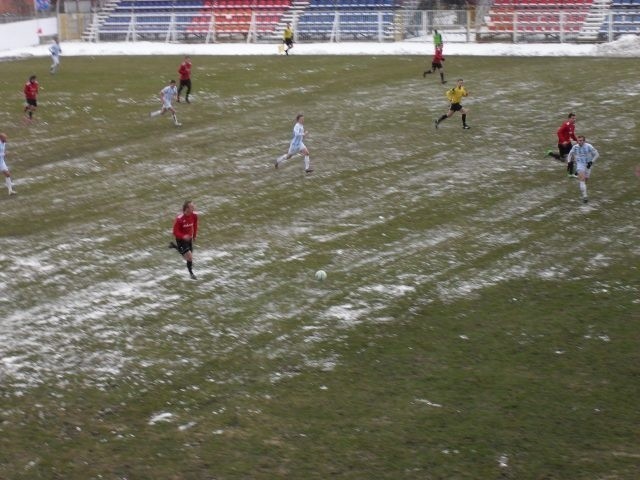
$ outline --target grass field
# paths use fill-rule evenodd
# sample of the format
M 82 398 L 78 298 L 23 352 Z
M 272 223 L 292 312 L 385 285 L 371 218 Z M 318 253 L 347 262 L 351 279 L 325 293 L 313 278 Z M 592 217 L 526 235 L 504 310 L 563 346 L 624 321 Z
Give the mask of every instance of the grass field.
M 462 75 L 469 90 L 469 131 L 463 131 L 457 114 L 436 131 L 432 120 L 447 110 L 443 85 L 422 76 L 425 57 L 194 57 L 193 103 L 177 105 L 180 129 L 167 118 L 147 118 L 158 105 L 157 94 L 178 68 L 180 57 L 65 57 L 59 75 L 49 76 L 47 58 L 0 62 L 0 129 L 9 135 L 7 160 L 19 194 L 13 198 L 0 189 L 0 479 L 457 479 L 634 480 L 640 476 L 639 195 L 639 59 L 569 58 L 447 58 L 449 84 Z M 564 167 L 542 153 L 556 144 L 555 130 L 572 109 L 578 115 L 577 130 L 601 152 L 589 185 L 590 204 L 582 205 L 576 181 L 566 177 Z M 201 221 L 194 266 L 199 280 L 191 281 L 181 258 L 168 248 L 173 220 L 185 199 L 194 199 Z M 273 160 L 287 149 L 296 112 L 304 111 L 314 173 L 305 177 L 299 157 L 274 171 Z M 43 88 L 34 124 L 23 124 L 21 85 L 35 72 Z M 313 279 L 318 268 L 328 271 L 325 283 Z

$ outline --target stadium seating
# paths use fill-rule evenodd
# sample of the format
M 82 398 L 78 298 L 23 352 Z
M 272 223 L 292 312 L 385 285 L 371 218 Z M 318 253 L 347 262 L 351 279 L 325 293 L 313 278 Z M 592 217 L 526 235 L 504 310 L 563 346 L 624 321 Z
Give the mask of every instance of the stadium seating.
M 489 13 L 488 30 L 493 33 L 499 34 L 503 33 L 512 34 L 536 34 L 556 36 L 560 34 L 575 33 L 580 32 L 587 16 L 593 0 L 494 0 Z
M 99 20 L 88 39 L 112 40 L 135 39 L 170 41 L 209 41 L 238 38 L 251 40 L 266 39 L 271 41 L 281 38 L 285 21 L 292 20 L 296 33 L 296 39 L 301 41 L 330 40 L 390 40 L 396 38 L 396 30 L 404 25 L 399 14 L 404 0 L 299 0 L 292 4 L 293 0 L 121 0 L 115 3 L 109 1 L 110 8 Z M 611 0 L 610 4 L 588 0 L 493 0 L 487 19 L 485 34 L 493 38 L 503 35 L 514 40 L 525 36 L 553 41 L 571 39 L 583 40 L 612 39 L 622 34 L 640 34 L 640 0 Z M 7 5 L 9 0 L 0 0 L 0 6 Z M 597 10 L 600 16 L 593 14 Z
M 99 24 L 98 39 L 185 40 L 212 36 L 216 39 L 239 36 L 243 38 L 253 35 L 257 38 L 279 39 L 286 19 L 293 18 L 292 13 L 285 17 L 292 7 L 292 0 L 120 0 Z M 297 38 L 301 40 L 366 38 L 379 40 L 393 37 L 394 30 L 395 12 L 401 5 L 401 0 L 309 0 L 308 4 L 298 2 L 295 14 L 295 26 Z
M 253 26 L 257 35 L 272 33 L 281 24 L 283 14 L 291 5 L 291 0 L 188 0 L 184 1 L 166 0 L 121 0 L 100 25 L 99 34 L 102 38 L 109 38 L 134 35 L 139 39 L 159 39 L 166 38 L 187 39 L 191 37 L 197 38 L 215 32 L 215 37 L 240 35 L 246 38 Z
M 384 39 L 393 38 L 394 28 L 395 11 L 402 5 L 394 0 L 310 0 L 308 7 L 297 20 L 297 35 L 301 40 L 356 39 Z
M 601 26 L 600 31 L 604 36 L 611 33 L 614 37 L 623 34 L 640 34 L 640 0 L 613 0 L 610 6 L 610 10 L 612 17 L 611 25 L 607 18 Z

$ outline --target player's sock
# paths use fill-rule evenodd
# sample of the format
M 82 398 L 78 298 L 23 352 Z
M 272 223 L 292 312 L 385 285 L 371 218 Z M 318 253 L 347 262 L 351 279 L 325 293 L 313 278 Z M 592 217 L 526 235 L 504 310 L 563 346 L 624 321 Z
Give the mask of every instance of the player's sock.
M 163 112 L 160 110 L 156 111 L 150 113 L 150 117 L 154 117 L 158 116 Z
M 310 159 L 308 155 L 307 154 L 304 158 L 304 162 L 305 170 L 309 170 L 310 168 Z
M 193 262 L 191 261 L 187 261 L 186 264 L 188 270 L 191 276 L 192 274 L 193 276 L 193 272 L 192 268 Z
M 32 119 L 33 115 L 33 111 L 31 110 L 30 109 L 28 113 L 29 119 Z
M 587 197 L 587 186 L 585 181 L 580 181 L 579 183 L 579 187 L 583 198 L 586 197 Z
M 12 185 L 11 177 L 5 177 L 5 183 L 10 193 L 12 191 L 13 183 Z
M 445 83 L 444 76 L 445 75 L 441 72 L 440 74 L 441 82 L 444 83 Z
M 567 172 L 569 175 L 573 175 L 574 169 L 574 163 L 575 162 L 571 161 L 567 163 Z
M 175 125 L 179 125 L 179 123 L 177 119 L 177 116 L 174 114 L 172 114 L 172 117 Z

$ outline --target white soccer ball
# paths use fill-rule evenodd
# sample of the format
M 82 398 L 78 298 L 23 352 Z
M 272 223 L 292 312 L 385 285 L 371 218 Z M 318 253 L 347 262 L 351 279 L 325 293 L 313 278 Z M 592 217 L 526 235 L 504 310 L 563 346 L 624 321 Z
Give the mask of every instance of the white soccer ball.
M 323 270 L 318 270 L 315 274 L 315 279 L 319 281 L 324 281 L 327 277 L 327 275 L 325 271 Z

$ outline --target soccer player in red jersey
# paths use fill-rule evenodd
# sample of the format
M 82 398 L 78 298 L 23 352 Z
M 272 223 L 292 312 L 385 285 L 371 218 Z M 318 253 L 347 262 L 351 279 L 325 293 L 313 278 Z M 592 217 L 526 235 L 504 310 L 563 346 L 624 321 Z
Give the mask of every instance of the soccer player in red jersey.
M 193 262 L 193 244 L 196 239 L 198 227 L 198 216 L 195 212 L 195 205 L 189 200 L 184 202 L 183 207 L 183 212 L 176 217 L 173 226 L 173 234 L 175 238 L 175 243 L 171 242 L 169 245 L 170 248 L 175 248 L 184 258 L 191 278 L 195 280 L 196 278 L 192 268 Z
M 28 117 L 29 121 L 31 121 L 33 117 L 33 113 L 36 111 L 37 105 L 37 98 L 39 91 L 39 85 L 35 75 L 31 75 L 26 83 L 24 87 L 24 92 L 26 103 L 24 110 Z
M 183 61 L 180 66 L 178 70 L 180 77 L 180 81 L 179 85 L 177 98 L 177 102 L 180 102 L 180 95 L 182 90 L 186 87 L 186 93 L 185 97 L 186 103 L 190 103 L 189 96 L 191 92 L 191 70 L 192 66 L 190 56 L 185 56 Z
M 557 154 L 551 151 L 547 154 L 562 162 L 565 162 L 569 153 L 573 147 L 572 140 L 577 142 L 577 138 L 575 134 L 575 130 L 576 114 L 572 112 L 568 114 L 567 120 L 557 129 L 558 143 L 558 152 Z M 567 164 L 567 171 L 569 176 L 575 176 L 574 171 L 575 166 L 573 161 L 571 159 Z
M 426 77 L 427 74 L 435 73 L 436 69 L 440 70 L 441 83 L 445 85 L 443 63 L 445 59 L 443 55 L 443 44 L 438 44 L 435 48 L 435 53 L 432 59 L 431 69 L 423 72 L 423 77 Z

